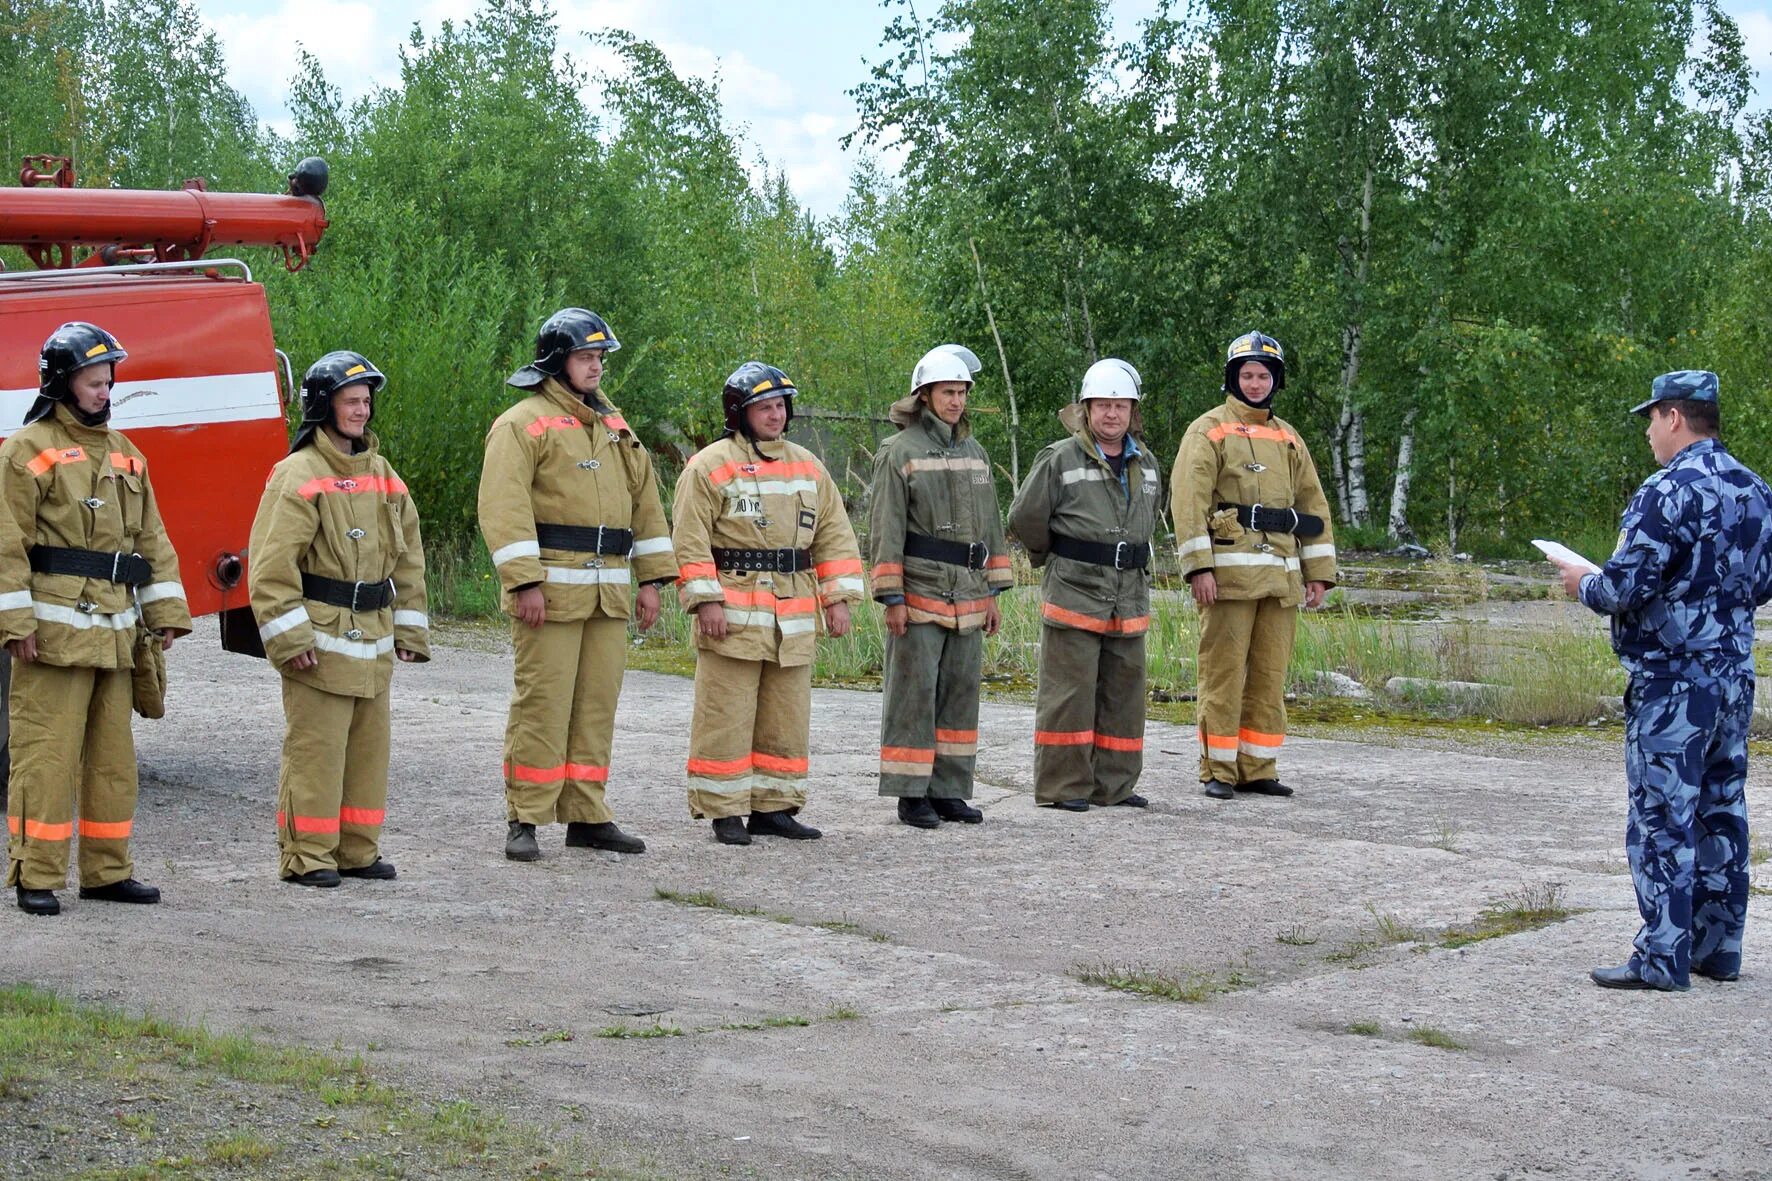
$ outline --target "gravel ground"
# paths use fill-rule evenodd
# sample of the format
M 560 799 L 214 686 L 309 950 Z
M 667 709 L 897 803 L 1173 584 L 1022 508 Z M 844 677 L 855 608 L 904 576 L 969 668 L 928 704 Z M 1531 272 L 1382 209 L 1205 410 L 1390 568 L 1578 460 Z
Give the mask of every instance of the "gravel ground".
M 987 704 L 981 724 L 981 825 L 911 831 L 875 793 L 878 696 L 834 689 L 815 694 L 811 821 L 826 839 L 724 848 L 686 814 L 681 776 L 692 687 L 677 677 L 630 675 L 622 702 L 611 797 L 621 822 L 650 843 L 639 858 L 561 849 L 559 829 L 544 830 L 542 863 L 505 862 L 499 762 L 510 658 L 482 632 L 444 641 L 433 664 L 397 672 L 394 781 L 385 849 L 401 879 L 314 893 L 277 882 L 272 818 L 281 721 L 274 673 L 219 651 L 210 622 L 171 652 L 170 716 L 137 726 L 145 777 L 137 828 L 138 875 L 166 891 L 158 909 L 82 904 L 68 891 L 59 920 L 0 912 L 0 978 L 286 1043 L 365 1053 L 377 1076 L 436 1098 L 464 1097 L 519 1119 L 583 1134 L 612 1161 L 679 1176 L 976 1178 L 1771 1177 L 1765 1047 L 1772 1036 L 1772 979 L 1763 924 L 1750 923 L 1744 978 L 1675 996 L 1605 992 L 1586 982 L 1587 968 L 1623 959 L 1637 922 L 1622 857 L 1624 791 L 1616 735 L 1548 744 L 1491 735 L 1479 747 L 1294 738 L 1282 765 L 1298 796 L 1217 803 L 1198 795 L 1191 733 L 1153 725 L 1144 788 L 1152 807 L 1060 814 L 1031 805 L 1031 708 Z M 1555 882 L 1577 914 L 1561 924 L 1451 950 L 1381 936 L 1469 924 L 1486 905 Z M 1090 966 L 1226 987 L 1196 1005 L 1139 999 L 1078 978 Z M 736 913 L 660 900 L 659 891 L 711 894 Z M 682 1029 L 682 1036 L 598 1038 L 615 1025 Z M 792 1016 L 805 1026 L 730 1028 Z

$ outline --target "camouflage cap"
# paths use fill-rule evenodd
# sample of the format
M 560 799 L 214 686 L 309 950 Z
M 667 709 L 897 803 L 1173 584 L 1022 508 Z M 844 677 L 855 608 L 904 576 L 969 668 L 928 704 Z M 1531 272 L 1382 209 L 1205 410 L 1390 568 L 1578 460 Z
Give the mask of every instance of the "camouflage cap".
M 1654 379 L 1650 398 L 1631 409 L 1633 414 L 1647 414 L 1649 408 L 1659 402 L 1684 400 L 1718 402 L 1719 383 L 1716 373 L 1702 370 L 1683 370 L 1662 374 Z

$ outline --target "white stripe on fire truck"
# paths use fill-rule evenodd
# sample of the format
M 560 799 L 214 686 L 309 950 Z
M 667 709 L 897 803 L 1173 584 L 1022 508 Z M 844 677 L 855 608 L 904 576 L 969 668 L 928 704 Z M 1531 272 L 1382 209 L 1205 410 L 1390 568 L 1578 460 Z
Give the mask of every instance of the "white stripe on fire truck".
M 277 390 L 277 379 L 271 371 L 261 372 L 118 382 L 113 389 L 111 426 L 121 430 L 142 429 L 283 418 Z M 37 388 L 0 389 L 0 435 L 11 435 L 23 425 L 23 416 L 37 396 Z

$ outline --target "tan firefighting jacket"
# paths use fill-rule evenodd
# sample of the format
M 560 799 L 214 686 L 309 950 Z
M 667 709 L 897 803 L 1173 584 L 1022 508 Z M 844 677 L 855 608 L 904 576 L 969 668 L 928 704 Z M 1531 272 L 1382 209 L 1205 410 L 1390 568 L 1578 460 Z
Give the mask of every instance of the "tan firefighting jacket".
M 811 663 L 824 607 L 837 602 L 860 603 L 864 589 L 858 545 L 836 484 L 812 452 L 785 440 L 754 443 L 736 434 L 709 445 L 690 458 L 677 482 L 673 510 L 673 540 L 677 556 L 680 602 L 688 614 L 704 603 L 724 602 L 728 634 L 717 641 L 695 634 L 696 646 L 735 659 L 771 661 L 787 667 Z M 790 573 L 716 569 L 713 547 L 740 549 L 809 549 L 814 568 Z
M 357 697 L 375 697 L 389 688 L 396 647 L 429 660 L 427 598 L 419 515 L 404 483 L 381 455 L 374 432 L 365 432 L 366 450 L 346 455 L 322 429 L 309 443 L 274 465 L 253 523 L 248 557 L 250 601 L 268 657 L 283 675 L 329 693 Z M 392 607 L 360 610 L 304 598 L 301 573 L 349 582 L 378 583 L 392 577 L 395 593 Z M 316 666 L 302 671 L 287 667 L 292 657 L 313 649 Z
M 1228 396 L 1223 404 L 1194 420 L 1183 437 L 1172 474 L 1172 516 L 1183 575 L 1213 570 L 1220 597 L 1234 599 L 1279 598 L 1284 607 L 1302 603 L 1304 581 L 1320 581 L 1332 585 L 1336 579 L 1336 556 L 1326 498 L 1308 448 L 1289 423 Z M 1258 532 L 1241 527 L 1228 503 L 1293 510 L 1321 518 L 1324 532 L 1306 539 L 1289 532 Z
M 1142 636 L 1149 628 L 1149 548 L 1156 524 L 1161 479 L 1150 455 L 1130 432 L 1125 439 L 1127 451 L 1122 477 L 1118 479 L 1086 428 L 1085 405 L 1073 402 L 1058 414 L 1071 436 L 1042 450 L 1009 510 L 1009 530 L 1027 548 L 1032 564 L 1042 569 L 1042 617 L 1046 624 L 1116 637 Z M 1129 552 L 1146 551 L 1145 569 L 1119 569 L 1051 554 L 1053 534 L 1091 543 L 1126 546 Z
M 0 643 L 36 635 L 38 659 L 50 665 L 122 669 L 133 667 L 132 649 L 138 624 L 137 601 L 149 629 L 187 634 L 192 623 L 180 577 L 177 556 L 159 514 L 144 456 L 123 434 L 106 426 L 85 427 L 63 403 L 50 415 L 18 430 L 0 449 Z M 99 551 L 141 554 L 152 568 L 152 581 L 137 588 L 100 578 L 32 572 L 28 552 L 38 544 Z
M 499 416 L 487 435 L 478 499 L 478 521 L 503 589 L 504 609 L 514 613 L 516 590 L 541 584 L 548 621 L 566 622 L 602 616 L 625 619 L 632 615 L 633 584 L 671 581 L 678 570 L 650 456 L 619 412 L 611 407 L 600 416 L 554 378 L 547 378 L 537 390 Z M 633 531 L 633 546 L 629 554 L 584 552 L 541 547 L 537 540 L 536 523 Z
M 951 428 L 914 395 L 894 404 L 889 416 L 903 429 L 881 445 L 875 461 L 870 522 L 873 598 L 886 602 L 904 601 L 912 623 L 933 623 L 965 633 L 982 628 L 992 596 L 1014 583 L 988 456 L 972 435 L 967 415 Z M 977 570 L 903 552 L 906 531 L 957 544 L 982 544 L 986 553 Z

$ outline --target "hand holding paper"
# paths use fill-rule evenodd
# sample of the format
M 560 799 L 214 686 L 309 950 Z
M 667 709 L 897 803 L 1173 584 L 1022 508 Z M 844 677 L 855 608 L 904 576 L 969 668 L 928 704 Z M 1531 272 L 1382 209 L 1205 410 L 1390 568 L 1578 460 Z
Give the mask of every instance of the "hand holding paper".
M 1574 565 L 1588 572 L 1598 572 L 1600 567 L 1593 562 L 1558 542 L 1539 539 L 1535 539 L 1531 542 L 1552 562 L 1561 565 Z

